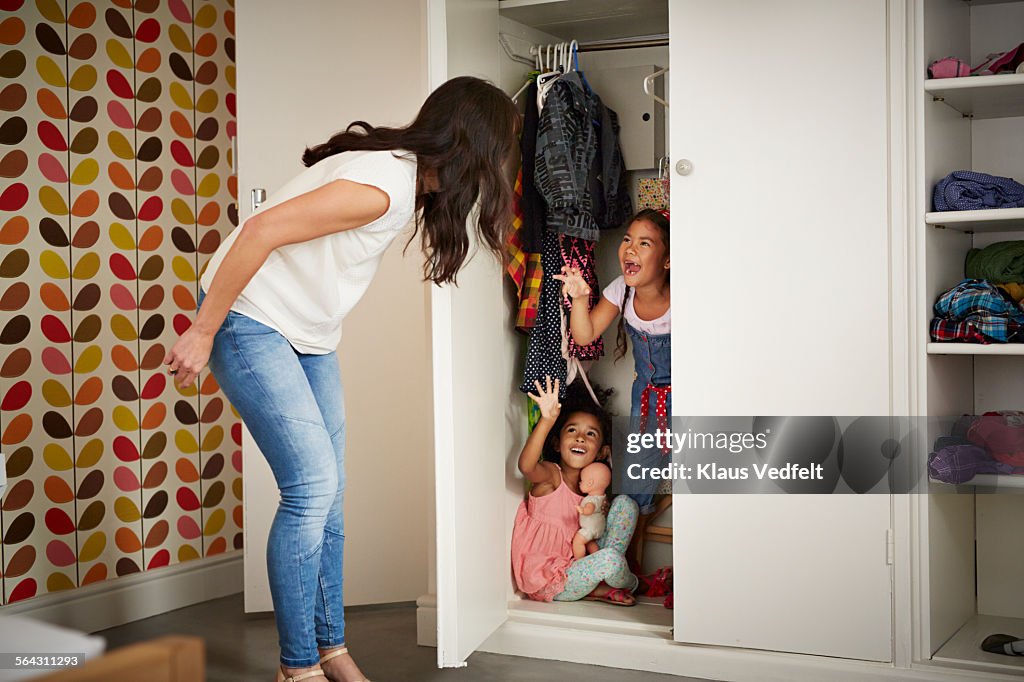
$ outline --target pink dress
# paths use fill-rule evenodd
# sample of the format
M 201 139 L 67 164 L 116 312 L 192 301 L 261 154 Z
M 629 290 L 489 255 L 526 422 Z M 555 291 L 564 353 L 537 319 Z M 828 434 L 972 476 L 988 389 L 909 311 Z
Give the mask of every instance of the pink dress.
M 543 497 L 527 496 L 518 509 L 514 525 L 511 547 L 513 574 L 518 586 L 529 598 L 540 601 L 550 601 L 563 590 L 566 582 L 566 570 L 573 561 L 572 540 L 580 526 L 577 508 L 584 496 L 574 494 L 562 480 L 553 492 Z

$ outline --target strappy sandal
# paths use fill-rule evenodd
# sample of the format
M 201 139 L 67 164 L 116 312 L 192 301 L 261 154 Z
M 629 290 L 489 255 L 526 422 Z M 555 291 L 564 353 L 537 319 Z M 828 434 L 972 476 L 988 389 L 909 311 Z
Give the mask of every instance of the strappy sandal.
M 651 574 L 637 576 L 639 581 L 639 586 L 636 591 L 638 594 L 650 597 L 659 597 L 664 596 L 671 591 L 672 583 L 672 567 L 664 567 Z
M 346 646 L 342 646 L 332 650 L 328 653 L 320 658 L 319 664 L 322 666 L 324 663 L 334 658 L 348 653 L 348 650 Z M 369 682 L 371 681 L 365 678 L 359 682 Z
M 632 597 L 629 591 L 623 588 L 613 588 L 603 595 L 599 597 L 595 596 L 589 596 L 584 598 L 588 600 L 598 601 L 618 606 L 631 607 L 636 605 L 636 600 L 626 601 L 626 599 Z
M 276 682 L 299 682 L 302 680 L 310 679 L 319 676 L 326 677 L 325 673 L 318 666 L 316 669 L 291 676 L 285 675 L 284 671 L 278 668 Z
M 1018 653 L 1011 644 L 1022 639 L 1013 635 L 1001 634 L 993 634 L 985 638 L 981 645 L 982 649 L 987 652 L 1015 656 L 1022 656 L 1024 653 Z

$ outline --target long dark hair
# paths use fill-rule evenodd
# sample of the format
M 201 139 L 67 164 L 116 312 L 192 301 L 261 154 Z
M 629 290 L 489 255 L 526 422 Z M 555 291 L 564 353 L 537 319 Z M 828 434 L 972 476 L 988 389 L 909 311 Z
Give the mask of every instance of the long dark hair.
M 501 167 L 515 148 L 519 124 L 519 115 L 509 97 L 494 85 L 474 77 L 456 77 L 444 83 L 429 95 L 412 123 L 402 128 L 375 127 L 363 121 L 356 121 L 324 143 L 305 150 L 302 160 L 307 167 L 340 152 L 359 150 L 403 150 L 415 154 L 417 159 L 416 226 L 411 242 L 422 226 L 422 245 L 426 256 L 424 275 L 436 284 L 455 283 L 457 273 L 467 259 L 470 243 L 465 221 L 479 198 L 477 232 L 480 240 L 503 262 L 505 257 L 504 242 L 511 223 L 511 187 Z M 436 173 L 440 189 L 428 193 L 424 188 L 424 175 L 431 171 Z
M 670 223 L 668 217 L 661 211 L 654 209 L 642 209 L 631 219 L 630 223 L 640 220 L 646 220 L 658 228 L 666 249 L 670 248 Z M 629 300 L 630 286 L 625 286 L 623 300 L 620 307 L 621 313 L 617 326 L 615 362 L 624 357 L 627 349 L 627 336 L 624 322 L 626 306 Z

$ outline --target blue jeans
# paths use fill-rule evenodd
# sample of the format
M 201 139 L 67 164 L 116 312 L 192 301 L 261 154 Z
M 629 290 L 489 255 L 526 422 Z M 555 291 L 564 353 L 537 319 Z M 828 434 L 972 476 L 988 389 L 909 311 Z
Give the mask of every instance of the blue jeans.
M 340 372 L 336 354 L 316 355 L 298 353 L 280 333 L 244 315 L 231 311 L 215 336 L 209 366 L 225 394 L 241 416 L 271 468 L 280 492 L 280 502 L 271 527 L 267 547 L 267 566 L 281 652 L 281 663 L 288 667 L 310 667 L 319 661 L 317 647 L 328 648 L 344 645 L 344 622 L 342 588 L 344 531 L 343 516 L 345 421 Z

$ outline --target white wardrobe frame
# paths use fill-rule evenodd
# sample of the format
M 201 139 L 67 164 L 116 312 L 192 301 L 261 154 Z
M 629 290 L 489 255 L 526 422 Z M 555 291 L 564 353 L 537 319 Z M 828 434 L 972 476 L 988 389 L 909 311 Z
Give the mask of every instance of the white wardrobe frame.
M 897 494 L 891 504 L 892 608 L 892 663 L 881 663 L 719 646 L 692 646 L 639 635 L 577 631 L 553 618 L 546 624 L 515 622 L 473 624 L 485 628 L 501 628 L 478 650 L 724 680 L 1015 680 L 1015 676 L 949 667 L 927 661 L 928 586 L 922 568 L 927 555 L 926 498 Z M 889 238 L 891 370 L 890 414 L 921 414 L 918 393 L 919 375 L 923 367 L 918 349 L 927 341 L 915 321 L 918 274 L 919 207 L 924 205 L 918 180 L 921 138 L 916 123 L 923 100 L 919 83 L 920 3 L 928 0 L 887 0 L 889 80 Z M 456 508 L 450 494 L 460 475 L 440 453 L 452 451 L 466 426 L 465 416 L 441 407 L 455 405 L 458 399 L 451 378 L 464 351 L 452 334 L 457 327 L 454 290 L 435 287 L 432 302 L 437 502 L 436 525 L 442 530 L 470 510 Z M 450 640 L 459 627 L 459 599 L 486 598 L 485 589 L 475 593 L 473 584 L 460 583 L 444 561 L 435 561 L 436 602 L 431 594 L 419 601 L 420 641 L 436 622 L 439 666 L 459 666 L 476 646 Z M 431 88 L 460 73 L 448 60 L 462 60 L 459 47 L 448 44 L 448 13 L 468 12 L 487 4 L 469 0 L 427 0 L 428 68 Z M 451 533 L 439 532 L 437 554 L 452 556 L 478 548 L 458 544 Z M 466 41 L 493 41 L 495 36 L 467 36 Z M 507 565 L 506 556 L 497 556 L 495 566 Z M 494 454 L 481 452 L 482 460 Z

